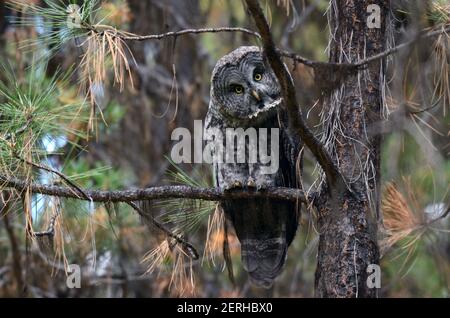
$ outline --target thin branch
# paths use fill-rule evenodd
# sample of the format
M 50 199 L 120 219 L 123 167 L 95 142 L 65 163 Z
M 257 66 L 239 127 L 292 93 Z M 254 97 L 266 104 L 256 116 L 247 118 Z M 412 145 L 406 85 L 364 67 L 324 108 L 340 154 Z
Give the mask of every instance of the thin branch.
M 398 51 L 415 43 L 422 39 L 427 38 L 434 37 L 440 35 L 444 33 L 450 32 L 450 26 L 445 26 L 438 30 L 428 31 L 424 30 L 411 40 L 407 41 L 385 51 L 367 58 L 355 63 L 339 63 L 323 62 L 311 60 L 304 57 L 298 54 L 281 49 L 277 48 L 277 52 L 284 57 L 289 58 L 297 62 L 313 68 L 318 67 L 322 67 L 327 65 L 332 66 L 351 68 L 356 69 L 389 56 L 398 52 Z
M 322 62 L 311 60 L 308 59 L 298 54 L 285 50 L 277 48 L 276 51 L 277 49 L 278 54 L 284 57 L 294 60 L 295 62 L 303 64 L 310 67 L 315 67 L 316 65 L 325 63 L 327 62 Z
M 20 160 L 33 167 L 52 173 L 57 175 L 61 178 L 68 184 L 72 187 L 87 200 L 91 200 L 91 199 L 88 194 L 76 184 L 72 181 L 66 176 L 62 173 L 50 167 L 32 162 L 18 156 L 15 157 Z
M 208 201 L 217 201 L 256 198 L 269 198 L 297 202 L 295 201 L 306 202 L 305 196 L 303 191 L 299 189 L 278 187 L 276 188 L 269 188 L 263 191 L 235 190 L 229 192 L 216 188 L 201 188 L 181 185 L 167 186 L 158 186 L 141 189 L 120 190 L 112 191 L 81 189 L 88 197 L 81 197 L 75 193 L 72 188 L 60 186 L 31 183 L 16 178 L 0 175 L 0 187 L 3 188 L 9 187 L 21 191 L 28 188 L 34 193 L 65 198 L 70 198 L 95 202 L 125 202 L 174 198 L 197 199 Z M 312 201 L 312 198 L 307 199 Z
M 298 135 L 301 139 L 311 151 L 324 171 L 326 175 L 328 183 L 332 186 L 337 181 L 342 179 L 337 167 L 323 145 L 314 135 L 312 131 L 307 126 L 303 118 L 297 102 L 296 91 L 291 77 L 280 57 L 273 41 L 269 26 L 258 1 L 254 0 L 245 0 L 250 13 L 253 18 L 261 36 L 265 54 L 281 86 L 288 114 L 288 129 Z
M 181 247 L 189 257 L 195 260 L 199 259 L 199 255 L 195 247 L 180 236 L 173 233 L 152 217 L 147 213 L 144 212 L 138 205 L 133 202 L 127 202 L 127 204 L 131 206 L 138 214 L 146 220 L 150 220 L 151 224 L 163 232 L 169 237 L 175 240 L 178 245 L 179 243 Z
M 362 60 L 356 63 L 337 63 L 323 62 L 311 60 L 300 55 L 289 51 L 277 48 L 276 49 L 279 55 L 294 60 L 294 61 L 310 67 L 317 67 L 327 65 L 358 68 L 366 65 L 393 54 L 406 47 L 411 45 L 424 38 L 433 37 L 450 31 L 450 26 L 446 26 L 441 29 L 432 31 L 421 31 L 418 36 L 393 48 L 387 50 L 378 54 Z M 137 35 L 119 31 L 110 27 L 116 34 L 113 36 L 126 40 L 134 41 L 157 40 L 163 39 L 169 37 L 175 37 L 190 34 L 215 33 L 228 32 L 240 32 L 254 36 L 259 39 L 262 39 L 261 34 L 257 32 L 241 27 L 225 27 L 211 28 L 189 29 L 185 29 L 178 31 L 172 31 L 160 34 L 144 35 Z M 98 33 L 104 33 L 94 26 L 89 28 L 91 30 Z
M 360 61 L 354 64 L 355 66 L 360 67 L 370 63 L 386 57 L 395 53 L 400 50 L 417 42 L 421 39 L 426 38 L 437 36 L 450 31 L 450 26 L 446 26 L 438 30 L 432 31 L 421 31 L 417 36 L 410 40 L 400 44 L 397 46 L 375 55 Z
M 29 116 L 26 123 L 21 127 L 14 132 L 12 133 L 8 133 L 2 138 L 6 141 L 10 140 L 10 139 L 19 135 L 23 133 L 27 130 L 30 125 L 32 121 L 32 116 Z
M 240 27 L 220 27 L 216 28 L 212 28 L 190 29 L 184 29 L 180 31 L 172 31 L 160 34 L 146 35 L 125 34 L 117 33 L 116 36 L 124 40 L 137 41 L 154 40 L 158 40 L 169 37 L 175 37 L 183 35 L 192 34 L 211 33 L 234 32 L 239 32 L 251 35 L 260 38 L 260 36 L 257 32 L 247 29 Z
M 42 237 L 46 236 L 52 238 L 53 238 L 55 233 L 54 229 L 56 221 L 59 215 L 58 211 L 57 213 L 54 213 L 50 219 L 49 226 L 48 224 L 47 230 L 38 232 L 34 232 L 33 235 L 36 237 Z

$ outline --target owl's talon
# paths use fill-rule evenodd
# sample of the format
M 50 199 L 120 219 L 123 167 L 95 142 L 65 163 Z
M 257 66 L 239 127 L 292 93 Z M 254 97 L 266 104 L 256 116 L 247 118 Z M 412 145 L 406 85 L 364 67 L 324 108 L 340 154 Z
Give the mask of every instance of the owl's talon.
M 238 189 L 243 187 L 242 182 L 238 180 L 236 180 L 227 185 L 224 189 L 224 191 L 229 191 L 234 189 Z
M 250 177 L 247 182 L 247 187 L 250 188 L 256 188 L 257 186 L 256 182 L 255 181 L 252 177 Z
M 243 186 L 241 181 L 237 180 L 233 182 L 233 187 L 236 188 L 242 188 L 242 186 Z

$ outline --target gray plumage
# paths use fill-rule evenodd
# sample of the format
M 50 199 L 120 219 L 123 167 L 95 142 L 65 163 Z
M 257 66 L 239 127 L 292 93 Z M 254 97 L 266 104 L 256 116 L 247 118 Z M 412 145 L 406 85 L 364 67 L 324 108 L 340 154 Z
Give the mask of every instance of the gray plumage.
M 280 87 L 273 72 L 264 60 L 259 47 L 239 47 L 218 61 L 212 73 L 210 103 L 205 124 L 204 137 L 210 141 L 217 130 L 226 136 L 226 128 L 247 128 L 254 127 L 259 134 L 259 128 L 279 128 L 279 170 L 272 174 L 263 174 L 264 165 L 260 162 L 259 154 L 257 163 L 228 163 L 214 162 L 214 173 L 217 186 L 230 192 L 237 187 L 250 188 L 254 191 L 262 191 L 269 187 L 298 187 L 297 178 L 296 161 L 299 155 L 300 143 L 291 141 L 286 134 L 286 120 L 283 109 Z M 271 199 L 243 199 L 236 201 L 222 202 L 221 204 L 227 218 L 232 223 L 241 244 L 241 255 L 244 269 L 248 272 L 252 282 L 259 286 L 270 287 L 275 279 L 281 272 L 286 259 L 287 250 L 295 235 L 297 229 L 299 208 L 295 203 Z M 257 149 L 251 149 L 246 139 L 245 148 L 246 154 Z M 216 154 L 218 149 L 214 148 L 211 153 Z M 269 146 L 272 141 L 269 134 Z

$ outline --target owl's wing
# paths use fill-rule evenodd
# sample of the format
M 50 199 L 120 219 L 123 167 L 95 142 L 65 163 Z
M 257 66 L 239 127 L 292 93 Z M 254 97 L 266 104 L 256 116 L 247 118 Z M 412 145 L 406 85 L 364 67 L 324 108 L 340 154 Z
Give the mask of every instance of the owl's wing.
M 284 115 L 279 115 L 280 137 L 280 159 L 281 181 L 280 186 L 294 188 L 302 188 L 301 178 L 303 155 L 302 148 L 303 146 L 301 141 L 288 133 L 287 124 L 287 117 Z M 287 225 L 286 238 L 287 243 L 289 246 L 295 236 L 301 212 L 301 206 L 300 202 L 295 203 L 291 202 L 286 204 L 289 206 L 289 211 L 294 211 L 294 213 L 290 215 L 286 224 Z
M 287 117 L 285 112 L 279 112 L 278 118 L 280 129 L 280 167 L 282 174 L 282 183 L 280 186 L 295 188 L 301 188 L 301 176 L 303 160 L 302 143 L 299 139 L 289 133 L 287 127 Z

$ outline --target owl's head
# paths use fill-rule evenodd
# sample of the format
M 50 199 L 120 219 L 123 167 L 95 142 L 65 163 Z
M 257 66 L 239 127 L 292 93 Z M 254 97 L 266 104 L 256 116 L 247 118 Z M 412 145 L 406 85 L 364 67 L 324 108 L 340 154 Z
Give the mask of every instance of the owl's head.
M 259 48 L 255 46 L 244 46 L 235 50 L 221 58 L 217 63 L 214 69 L 212 79 L 211 96 L 222 114 L 227 118 L 236 122 L 256 124 L 270 117 L 275 116 L 277 109 L 281 102 L 281 96 L 280 87 L 272 70 L 264 61 L 263 56 Z

